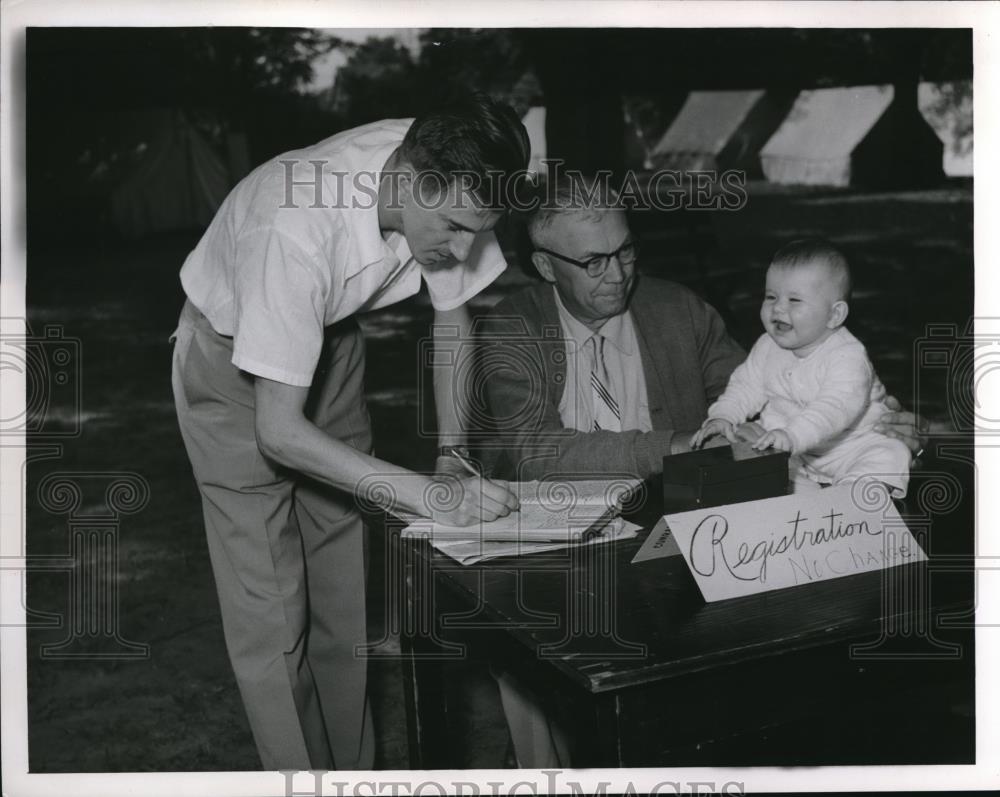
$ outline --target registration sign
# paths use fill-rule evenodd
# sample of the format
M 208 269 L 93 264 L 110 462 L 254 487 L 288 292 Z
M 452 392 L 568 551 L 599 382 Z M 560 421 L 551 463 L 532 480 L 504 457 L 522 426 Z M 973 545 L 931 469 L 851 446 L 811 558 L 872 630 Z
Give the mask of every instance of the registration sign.
M 923 561 L 927 558 L 889 499 L 873 485 L 862 491 L 843 486 L 668 515 L 664 517 L 705 600 L 710 602 Z

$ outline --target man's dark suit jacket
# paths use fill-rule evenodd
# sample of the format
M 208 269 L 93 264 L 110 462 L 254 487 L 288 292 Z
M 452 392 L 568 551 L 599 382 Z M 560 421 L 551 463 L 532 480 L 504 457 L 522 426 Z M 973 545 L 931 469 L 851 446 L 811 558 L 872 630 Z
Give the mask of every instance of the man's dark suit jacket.
M 709 404 L 722 393 L 734 368 L 744 360 L 745 352 L 730 338 L 718 313 L 683 285 L 640 276 L 630 302 L 647 388 L 652 432 L 582 432 L 565 428 L 558 411 L 566 379 L 566 345 L 551 284 L 543 283 L 522 289 L 499 302 L 478 325 L 480 350 L 480 385 L 484 385 L 489 409 L 485 415 L 494 435 L 480 453 L 495 477 L 528 480 L 556 474 L 615 473 L 647 477 L 662 470 L 662 458 L 669 453 L 674 434 L 692 435 L 704 421 Z

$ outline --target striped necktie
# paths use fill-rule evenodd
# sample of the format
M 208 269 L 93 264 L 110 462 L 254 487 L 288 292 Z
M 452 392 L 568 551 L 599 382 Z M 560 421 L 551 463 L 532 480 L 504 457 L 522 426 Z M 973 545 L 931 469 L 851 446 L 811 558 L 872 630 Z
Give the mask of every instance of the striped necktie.
M 594 430 L 621 431 L 621 415 L 618 403 L 612 393 L 603 355 L 604 337 L 598 333 L 587 340 L 591 350 L 592 361 L 591 380 L 592 394 L 593 426 Z

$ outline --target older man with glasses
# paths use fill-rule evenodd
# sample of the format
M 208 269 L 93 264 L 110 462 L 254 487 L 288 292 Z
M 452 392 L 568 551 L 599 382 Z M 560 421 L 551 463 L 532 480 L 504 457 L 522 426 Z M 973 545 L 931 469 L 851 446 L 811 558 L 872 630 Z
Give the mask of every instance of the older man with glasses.
M 675 283 L 643 276 L 640 285 L 636 269 L 638 245 L 621 210 L 598 182 L 564 179 L 548 187 L 543 201 L 528 223 L 533 250 L 532 262 L 544 281 L 516 292 L 495 306 L 483 327 L 491 342 L 483 365 L 489 370 L 485 384 L 496 437 L 483 455 L 496 471 L 525 480 L 563 473 L 630 473 L 643 479 L 661 470 L 663 456 L 687 450 L 690 437 L 704 419 L 710 401 L 724 390 L 730 374 L 746 355 L 730 337 L 719 314 L 688 289 Z

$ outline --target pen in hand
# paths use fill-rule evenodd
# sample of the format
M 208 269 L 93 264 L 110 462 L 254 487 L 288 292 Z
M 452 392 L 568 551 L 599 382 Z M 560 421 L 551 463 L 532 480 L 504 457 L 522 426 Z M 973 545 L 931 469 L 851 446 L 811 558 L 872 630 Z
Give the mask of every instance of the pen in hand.
M 459 453 L 453 450 L 450 455 L 459 461 L 466 470 L 473 476 L 482 476 L 472 463 Z
M 453 450 L 450 455 L 459 461 L 464 468 L 473 476 L 482 478 L 486 481 L 490 481 L 483 476 L 479 471 L 468 459 L 458 452 Z M 516 502 L 516 494 L 510 493 L 514 496 L 516 504 L 508 505 L 511 511 L 516 511 L 520 509 L 519 502 Z

